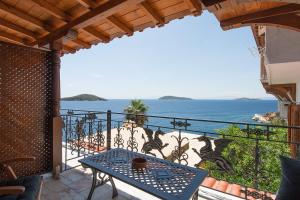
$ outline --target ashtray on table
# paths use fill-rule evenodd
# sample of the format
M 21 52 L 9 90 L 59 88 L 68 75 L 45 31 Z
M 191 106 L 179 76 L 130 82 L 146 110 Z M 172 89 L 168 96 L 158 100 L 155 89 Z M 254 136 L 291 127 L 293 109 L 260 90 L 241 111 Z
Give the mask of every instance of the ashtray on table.
M 144 158 L 134 158 L 132 161 L 132 168 L 137 169 L 137 170 L 140 169 L 146 168 L 147 164 L 147 160 Z

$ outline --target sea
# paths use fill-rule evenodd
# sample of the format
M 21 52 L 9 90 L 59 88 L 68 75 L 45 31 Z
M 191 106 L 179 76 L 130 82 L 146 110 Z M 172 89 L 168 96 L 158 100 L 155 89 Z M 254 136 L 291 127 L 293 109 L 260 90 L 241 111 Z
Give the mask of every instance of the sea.
M 258 123 L 252 120 L 252 118 L 255 114 L 264 114 L 268 112 L 277 112 L 277 100 L 143 100 L 149 109 L 147 113 L 149 115 L 195 119 L 204 120 L 224 121 L 229 122 Z M 61 108 L 64 109 L 91 110 L 89 111 L 105 111 L 110 110 L 113 112 L 123 112 L 124 108 L 128 106 L 131 100 L 127 99 L 123 99 L 121 100 L 95 101 L 61 101 Z M 226 127 L 229 124 L 219 123 L 199 122 L 187 121 L 192 125 L 188 128 L 195 130 L 212 131 L 218 128 Z M 148 124 L 151 125 L 166 127 L 172 127 L 170 119 L 158 118 L 148 118 Z M 121 120 L 125 116 L 113 115 L 112 119 Z

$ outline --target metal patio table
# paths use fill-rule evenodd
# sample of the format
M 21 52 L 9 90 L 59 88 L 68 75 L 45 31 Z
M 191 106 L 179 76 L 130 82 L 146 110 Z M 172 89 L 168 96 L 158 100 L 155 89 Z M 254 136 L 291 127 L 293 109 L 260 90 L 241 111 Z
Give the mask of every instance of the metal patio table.
M 175 163 L 169 161 L 134 152 L 124 149 L 116 148 L 103 153 L 87 157 L 78 161 L 85 167 L 92 168 L 93 178 L 91 189 L 88 198 L 90 200 L 96 187 L 100 186 L 110 181 L 113 189 L 112 199 L 118 195 L 116 187 L 113 180 L 115 178 L 155 196 L 162 199 L 173 200 L 179 200 L 198 199 L 198 189 L 204 179 L 209 173 L 206 171 Z M 138 157 L 147 159 L 147 167 L 142 170 L 133 169 L 131 165 L 132 159 Z

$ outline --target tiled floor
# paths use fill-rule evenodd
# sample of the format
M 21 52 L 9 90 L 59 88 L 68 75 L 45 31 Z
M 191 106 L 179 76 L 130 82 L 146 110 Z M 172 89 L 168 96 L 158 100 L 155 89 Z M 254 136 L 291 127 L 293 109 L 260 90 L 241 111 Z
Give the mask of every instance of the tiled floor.
M 78 166 L 78 168 L 66 171 L 62 173 L 59 180 L 55 180 L 50 176 L 44 178 L 44 183 L 42 193 L 42 200 L 85 200 L 87 197 L 91 186 L 92 180 L 91 171 L 88 169 L 84 169 Z M 130 200 L 147 199 L 151 200 L 158 199 L 154 197 L 122 182 L 115 180 L 119 195 L 114 200 Z M 112 187 L 108 184 L 106 184 L 97 188 L 94 193 L 92 199 L 99 200 L 105 200 L 112 199 Z M 129 195 L 133 193 L 136 197 Z
M 42 193 L 42 200 L 86 200 L 91 186 L 92 180 L 91 169 L 85 169 L 81 167 L 77 167 L 77 168 L 63 172 L 59 180 L 55 180 L 49 175 L 44 175 L 44 183 Z M 119 195 L 113 200 L 159 200 L 155 197 L 129 185 L 120 181 L 114 179 Z M 241 199 L 226 195 L 222 193 L 206 188 L 200 187 L 200 194 L 205 195 L 199 198 L 199 200 L 232 200 Z M 109 183 L 106 184 L 95 189 L 92 200 L 108 200 L 112 199 L 112 188 Z

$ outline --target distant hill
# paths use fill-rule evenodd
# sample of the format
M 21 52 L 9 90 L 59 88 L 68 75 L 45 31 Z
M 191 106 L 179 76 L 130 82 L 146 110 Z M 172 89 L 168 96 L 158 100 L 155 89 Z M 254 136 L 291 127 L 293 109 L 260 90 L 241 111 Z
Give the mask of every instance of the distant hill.
M 99 97 L 95 95 L 87 94 L 82 94 L 78 95 L 70 97 L 61 98 L 62 101 L 106 101 L 106 99 Z
M 190 98 L 184 97 L 170 96 L 162 96 L 164 97 L 160 97 L 159 100 L 193 100 Z
M 254 100 L 260 100 L 262 99 L 254 98 L 248 98 L 245 97 L 241 98 L 237 98 L 233 100 L 247 100 L 245 101 Z

